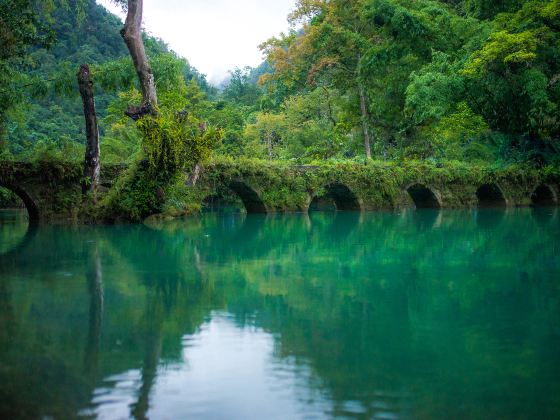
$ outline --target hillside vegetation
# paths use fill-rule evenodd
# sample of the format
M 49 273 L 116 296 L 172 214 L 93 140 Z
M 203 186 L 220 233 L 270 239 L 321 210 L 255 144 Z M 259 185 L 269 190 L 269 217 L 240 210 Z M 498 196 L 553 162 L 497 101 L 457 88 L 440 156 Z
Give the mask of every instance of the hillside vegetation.
M 232 69 L 230 81 L 220 90 L 208 85 L 204 76 L 168 48 L 162 40 L 145 35 L 145 43 L 164 102 L 181 105 L 184 110 L 220 132 L 218 143 L 212 144 L 212 154 L 314 164 L 336 160 L 428 160 L 434 163 L 449 161 L 507 164 L 557 165 L 559 157 L 560 49 L 560 0 L 506 0 L 489 2 L 482 0 L 330 0 L 299 0 L 289 19 L 293 30 L 262 42 L 264 61 L 258 68 Z M 13 43 L 13 51 L 0 57 L 1 67 L 0 86 L 2 93 L 2 158 L 28 159 L 53 156 L 82 160 L 85 137 L 82 111 L 75 76 L 80 63 L 89 63 L 93 68 L 100 125 L 102 162 L 127 162 L 141 150 L 141 135 L 135 125 L 123 115 L 124 107 L 138 98 L 138 88 L 129 56 L 119 33 L 123 23 L 92 0 L 83 3 L 51 1 L 52 8 L 41 16 L 31 0 L 1 0 L 0 19 L 4 24 L 0 37 L 5 51 Z M 32 17 L 10 13 L 15 6 L 32 8 Z M 27 24 L 27 35 L 14 32 Z

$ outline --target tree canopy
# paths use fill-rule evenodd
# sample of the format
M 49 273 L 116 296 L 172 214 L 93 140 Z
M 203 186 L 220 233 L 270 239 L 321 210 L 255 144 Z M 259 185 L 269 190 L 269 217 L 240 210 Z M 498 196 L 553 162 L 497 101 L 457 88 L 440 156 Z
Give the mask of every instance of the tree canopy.
M 299 0 L 289 18 L 292 30 L 261 43 L 265 61 L 257 68 L 232 69 L 230 78 L 220 89 L 209 85 L 204 76 L 166 46 L 164 42 L 144 34 L 143 39 L 163 102 L 197 119 L 198 123 L 222 131 L 221 139 L 213 144 L 213 154 L 289 160 L 302 163 L 338 159 L 363 160 L 367 153 L 375 159 L 414 159 L 504 162 L 530 162 L 538 165 L 553 164 L 559 161 L 560 43 L 560 5 L 558 0 L 508 0 L 492 2 L 477 0 Z M 90 63 L 96 82 L 96 98 L 100 120 L 102 153 L 108 161 L 124 162 L 141 149 L 141 132 L 122 116 L 122 110 L 137 100 L 140 88 L 120 33 L 122 22 L 92 0 L 36 2 L 32 0 L 1 0 L 0 5 L 0 39 L 2 43 L 0 62 L 0 115 L 4 156 L 27 158 L 47 153 L 80 158 L 83 146 L 83 124 L 74 76 L 80 64 Z

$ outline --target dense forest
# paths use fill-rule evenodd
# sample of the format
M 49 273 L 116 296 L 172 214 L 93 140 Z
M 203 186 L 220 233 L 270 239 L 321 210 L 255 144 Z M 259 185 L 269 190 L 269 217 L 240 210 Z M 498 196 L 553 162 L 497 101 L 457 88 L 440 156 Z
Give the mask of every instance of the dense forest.
M 45 46 L 35 43 L 27 47 L 23 57 L 10 63 L 13 71 L 23 72 L 3 81 L 4 93 L 11 93 L 10 102 L 18 101 L 4 113 L 4 153 L 21 158 L 35 158 L 48 154 L 61 155 L 75 159 L 83 159 L 84 127 L 84 118 L 75 75 L 82 63 L 98 66 L 98 71 L 108 73 L 117 66 L 121 71 L 114 76 L 123 78 L 124 84 L 130 83 L 125 73 L 131 69 L 121 69 L 128 56 L 128 52 L 120 34 L 122 22 L 103 7 L 90 0 L 83 11 L 83 16 L 76 12 L 76 1 L 72 7 L 53 6 L 46 22 L 42 22 L 52 40 Z M 96 100 L 105 157 L 108 161 L 124 160 L 137 145 L 133 128 L 128 134 L 114 123 L 115 118 L 120 120 L 121 115 L 109 117 L 111 106 L 119 100 L 119 91 L 113 81 L 113 86 L 97 87 Z M 164 60 L 173 60 L 187 82 L 192 80 L 210 96 L 216 91 L 208 85 L 203 75 L 169 50 L 162 40 L 146 36 L 145 41 L 150 56 Z M 98 79 L 106 81 L 109 74 L 100 74 Z M 34 9 L 34 18 L 38 19 L 42 15 Z M 112 68 L 106 68 L 109 63 L 115 64 Z M 2 2 L 7 4 L 17 2 Z
M 344 160 L 425 160 L 441 166 L 446 160 L 501 165 L 519 163 L 539 166 L 558 165 L 560 155 L 558 107 L 560 103 L 560 0 L 442 0 L 299 0 L 288 18 L 292 29 L 260 44 L 264 59 L 258 68 L 233 69 L 227 82 L 219 88 L 210 86 L 203 75 L 167 47 L 164 41 L 144 33 L 143 40 L 152 67 L 162 110 L 157 121 L 136 123 L 124 115 L 123 110 L 141 98 L 138 80 L 120 33 L 122 21 L 91 0 L 51 1 L 1 0 L 0 11 L 2 52 L 0 58 L 0 159 L 84 159 L 85 128 L 75 73 L 83 62 L 92 66 L 100 129 L 102 162 L 127 163 L 146 155 L 151 162 L 160 162 L 157 174 L 169 178 L 177 168 L 187 168 L 198 161 L 223 156 L 315 164 Z M 182 123 L 177 124 L 177 115 L 183 115 Z
M 266 60 L 261 67 L 232 70 L 230 80 L 221 91 L 209 86 L 201 74 L 167 48 L 163 41 L 148 36 L 144 37 L 149 56 L 161 65 L 154 64 L 158 85 L 164 85 L 171 68 L 182 73 L 193 108 L 207 123 L 223 130 L 222 141 L 213 148 L 215 154 L 312 162 L 328 159 L 363 159 L 367 154 L 376 159 L 408 159 L 510 161 L 529 161 L 540 164 L 557 162 L 559 149 L 560 57 L 560 3 L 556 0 L 453 1 L 405 0 L 330 1 L 300 0 L 289 18 L 294 29 L 260 45 Z M 122 22 L 91 0 L 81 14 L 72 7 L 54 6 L 50 18 L 42 21 L 35 40 L 26 49 L 24 60 L 3 60 L 2 67 L 15 66 L 18 77 L 1 81 L 3 95 L 11 88 L 19 95 L 17 102 L 3 112 L 3 156 L 33 156 L 46 153 L 60 153 L 79 160 L 84 139 L 83 118 L 74 75 L 81 63 L 94 64 L 115 76 L 116 67 L 125 81 L 127 52 L 119 33 Z M 97 92 L 103 161 L 125 161 L 139 145 L 139 136 L 122 115 L 122 102 L 134 95 L 135 85 L 102 82 L 106 75 L 101 75 Z M 18 2 L 2 0 L 3 8 Z M 3 10 L 1 20 L 6 21 L 7 11 Z

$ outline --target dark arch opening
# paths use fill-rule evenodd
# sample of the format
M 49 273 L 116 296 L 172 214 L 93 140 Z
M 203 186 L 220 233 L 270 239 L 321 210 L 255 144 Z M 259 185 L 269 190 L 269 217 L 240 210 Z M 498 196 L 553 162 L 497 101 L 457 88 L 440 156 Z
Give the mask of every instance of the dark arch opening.
M 430 189 L 420 184 L 415 184 L 407 189 L 408 193 L 412 199 L 417 209 L 428 208 L 436 209 L 441 207 L 440 203 L 437 198 L 434 192 Z
M 231 190 L 235 192 L 239 197 L 243 203 L 248 213 L 267 213 L 266 207 L 256 191 L 243 182 L 232 182 L 229 186 Z
M 338 183 L 333 183 L 324 187 L 324 193 L 320 195 L 316 195 L 313 199 L 309 207 L 309 211 L 360 211 L 361 207 L 358 199 L 354 193 L 345 185 Z
M 28 219 L 30 224 L 34 224 L 38 223 L 39 219 L 39 211 L 36 205 L 29 195 L 22 189 L 16 186 L 10 185 L 0 182 L 0 188 L 3 188 L 14 194 L 22 201 L 27 211 L 28 215 Z
M 496 184 L 492 183 L 493 184 L 485 184 L 480 187 L 479 188 L 476 193 L 477 199 L 478 199 L 479 207 L 506 207 L 507 204 L 504 196 L 500 188 Z
M 538 186 L 533 193 L 531 197 L 532 203 L 535 206 L 553 206 L 557 204 L 554 194 L 550 187 L 544 184 Z

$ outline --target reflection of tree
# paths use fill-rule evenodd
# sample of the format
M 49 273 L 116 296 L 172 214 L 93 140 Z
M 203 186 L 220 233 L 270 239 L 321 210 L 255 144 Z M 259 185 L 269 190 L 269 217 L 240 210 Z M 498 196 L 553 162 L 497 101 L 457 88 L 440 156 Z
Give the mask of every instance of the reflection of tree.
M 238 326 L 254 325 L 271 333 L 276 339 L 275 355 L 280 361 L 293 360 L 313 372 L 308 386 L 320 390 L 332 400 L 332 414 L 346 416 L 347 401 L 360 405 L 366 416 L 375 416 L 382 404 L 404 416 L 435 417 L 446 411 L 451 416 L 481 417 L 485 414 L 471 407 L 469 414 L 456 408 L 465 403 L 492 411 L 501 405 L 486 402 L 514 384 L 524 396 L 510 405 L 522 415 L 531 413 L 522 405 L 548 404 L 550 418 L 559 411 L 551 392 L 560 390 L 558 366 L 552 366 L 560 306 L 560 288 L 554 276 L 558 274 L 558 228 L 552 219 L 545 224 L 530 217 L 504 218 L 500 224 L 479 229 L 483 212 L 385 213 L 361 215 L 294 215 L 279 217 L 205 217 L 162 225 L 158 230 L 134 225 L 97 229 L 95 252 L 83 240 L 82 232 L 44 228 L 18 258 L 28 266 L 8 267 L 10 275 L 25 277 L 27 282 L 0 283 L 0 323 L 14 325 L 10 319 L 17 318 L 17 343 L 0 330 L 0 339 L 17 347 L 18 352 L 1 349 L 2 360 L 14 367 L 9 375 L 0 372 L 0 379 L 7 382 L 30 373 L 26 363 L 41 368 L 53 380 L 47 385 L 57 392 L 41 396 L 43 383 L 21 383 L 14 386 L 27 400 L 20 403 L 38 416 L 58 414 L 67 418 L 89 403 L 94 380 L 140 368 L 142 382 L 130 415 L 146 419 L 160 363 L 182 362 L 182 336 L 195 333 L 214 310 L 225 310 L 234 315 Z M 64 283 L 50 273 L 60 270 L 60 261 L 76 261 L 68 270 L 88 279 L 88 294 L 78 292 L 55 294 Z M 85 350 L 67 338 L 69 330 L 79 335 L 82 330 Z M 528 385 L 542 382 L 551 388 L 539 394 Z M 92 375 L 83 379 L 83 363 Z M 65 404 L 66 409 L 57 413 L 52 407 Z M 406 400 L 406 394 L 420 396 L 413 401 Z M 86 272 L 79 272 L 85 257 Z M 503 353 L 494 350 L 507 345 Z M 380 395 L 392 395 L 382 401 Z
M 164 313 L 162 306 L 166 304 L 161 301 L 160 297 L 166 295 L 158 293 L 149 297 L 143 323 L 146 329 L 143 333 L 145 354 L 141 372 L 141 385 L 137 401 L 132 407 L 132 416 L 137 419 L 143 420 L 148 418 L 149 403 L 150 393 L 155 382 L 161 353 L 163 322 Z
M 10 287 L 7 279 L 0 279 L 0 346 L 10 346 L 12 343 L 13 335 L 16 328 L 16 322 L 14 314 L 14 310 L 12 304 Z
M 555 254 L 552 233 L 541 229 L 537 236 L 534 219 L 516 219 L 515 225 L 493 223 L 493 214 L 480 214 L 476 218 L 469 212 L 443 213 L 404 213 L 400 218 L 391 213 L 367 215 L 360 227 L 349 236 L 345 231 L 346 221 L 335 227 L 336 219 L 314 215 L 311 233 L 300 228 L 291 229 L 292 220 L 266 220 L 259 229 L 257 251 L 246 255 L 242 243 L 230 253 L 212 253 L 214 242 L 202 244 L 200 253 L 206 257 L 205 271 L 226 297 L 229 310 L 235 312 L 242 326 L 249 320 L 278 337 L 278 354 L 282 357 L 295 357 L 302 363 L 310 365 L 324 388 L 334 398 L 333 413 L 344 416 L 344 401 L 360 401 L 366 417 L 376 414 L 375 404 L 384 404 L 383 409 L 403 409 L 408 403 L 398 395 L 442 395 L 435 400 L 418 400 L 410 408 L 429 416 L 453 413 L 456 417 L 466 414 L 459 409 L 463 397 L 480 409 L 504 409 L 498 404 L 490 408 L 484 401 L 489 395 L 496 397 L 516 383 L 528 399 L 518 402 L 510 412 L 530 413 L 522 406 L 535 401 L 529 389 L 534 382 L 525 379 L 532 371 L 544 378 L 547 374 L 538 357 L 530 356 L 535 348 L 551 348 L 550 335 L 546 332 L 555 318 L 541 312 L 551 304 L 558 309 L 559 286 L 551 284 L 538 295 L 549 304 L 532 305 L 531 296 L 536 290 L 527 290 L 547 265 L 557 274 L 549 259 Z M 505 354 L 495 353 L 497 340 L 504 336 L 504 327 L 508 330 L 506 337 L 519 337 L 519 343 Z M 513 256 L 524 270 L 525 288 L 518 287 L 519 267 L 503 264 Z M 500 323 L 478 326 L 476 320 L 487 320 L 490 307 Z M 450 367 L 436 380 L 425 377 L 434 367 Z M 375 395 L 394 395 L 393 401 L 376 401 Z M 489 230 L 480 230 L 480 217 L 487 217 Z M 219 282 L 219 278 L 242 279 L 231 283 Z M 482 417 L 484 412 L 474 410 L 469 415 Z M 543 251 L 542 243 L 549 243 L 551 247 Z M 528 327 L 518 324 L 522 318 Z M 227 262 L 236 262 L 233 269 Z M 494 389 L 487 386 L 494 381 Z
M 89 306 L 89 314 L 88 333 L 85 351 L 84 363 L 86 376 L 90 378 L 90 381 L 94 386 L 98 369 L 99 355 L 99 351 L 101 336 L 104 298 L 103 293 L 103 277 L 102 268 L 98 245 L 90 252 L 89 262 L 86 271 L 86 276 L 90 303 Z
M 27 220 L 25 210 L 6 210 L 0 208 L 0 259 L 3 254 L 12 254 L 17 251 L 18 246 L 25 240 L 25 236 L 30 225 Z

